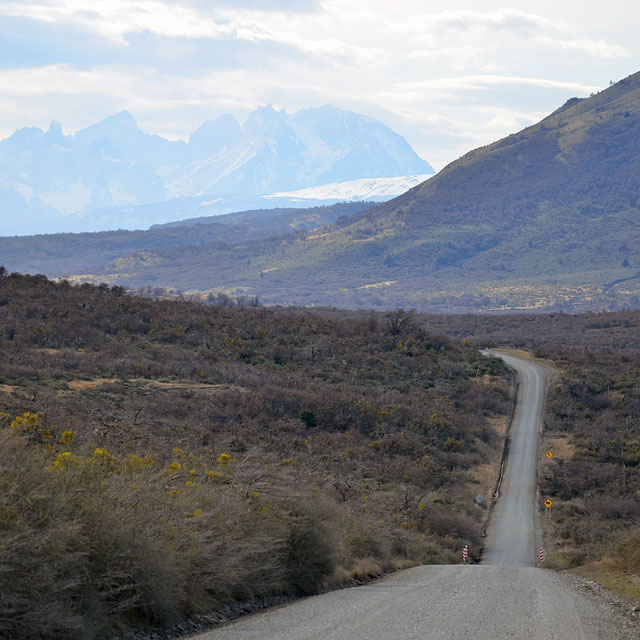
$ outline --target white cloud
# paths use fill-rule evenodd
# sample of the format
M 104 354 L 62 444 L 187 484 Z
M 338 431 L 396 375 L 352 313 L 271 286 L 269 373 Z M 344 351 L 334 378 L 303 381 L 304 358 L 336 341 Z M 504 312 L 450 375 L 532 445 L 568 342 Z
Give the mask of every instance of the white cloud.
M 270 103 L 292 110 L 328 103 L 377 117 L 401 132 L 432 163 L 440 166 L 456 154 L 504 135 L 547 114 L 572 95 L 586 95 L 631 72 L 640 51 L 635 33 L 618 4 L 587 7 L 576 0 L 539 0 L 532 11 L 530 2 L 512 0 L 507 8 L 498 8 L 497 0 L 476 1 L 471 11 L 463 0 L 397 0 L 203 0 L 0 0 L 0 21 L 5 20 L 5 43 L 0 42 L 0 62 L 16 70 L 1 70 L 0 130 L 8 133 L 29 123 L 47 124 L 52 117 L 61 121 L 67 130 L 74 130 L 124 108 L 132 112 L 144 130 L 184 138 L 205 119 L 227 111 L 241 119 L 258 104 Z M 64 38 L 80 43 L 64 51 Z
M 536 14 L 511 8 L 504 8 L 493 11 L 461 10 L 419 15 L 400 23 L 392 23 L 386 28 L 390 31 L 410 33 L 412 42 L 426 47 L 410 54 L 414 57 L 425 59 L 453 48 L 447 43 L 460 41 L 464 42 L 467 48 L 483 54 L 494 52 L 507 40 L 518 38 L 521 47 L 527 40 L 533 44 L 586 53 L 595 57 L 606 58 L 627 58 L 632 54 L 624 47 L 617 44 L 612 44 L 602 39 L 592 39 L 577 36 L 574 26 Z
M 332 63 L 377 65 L 385 59 L 384 51 L 378 46 L 360 46 L 335 37 L 301 35 L 284 26 L 301 27 L 308 19 L 302 18 L 297 22 L 286 16 L 266 19 L 264 13 L 228 3 L 226 7 L 199 11 L 182 3 L 153 0 L 112 0 L 94 3 L 88 12 L 85 0 L 61 0 L 53 4 L 46 2 L 19 2 L 11 1 L 0 6 L 0 14 L 44 22 L 71 25 L 112 40 L 123 46 L 130 46 L 132 34 L 149 33 L 162 38 L 213 41 L 236 41 L 240 47 L 244 43 L 276 45 L 293 49 L 305 55 Z M 168 41 L 164 47 L 175 51 L 176 44 Z M 285 8 L 303 3 L 281 3 Z M 257 6 L 257 2 L 244 2 L 250 7 Z M 305 3 L 311 7 L 315 3 Z
M 410 51 L 407 55 L 408 59 L 427 60 L 448 60 L 461 58 L 468 59 L 486 53 L 487 49 L 482 47 L 463 46 L 455 46 L 438 49 L 418 49 Z
M 566 51 L 570 51 L 583 52 L 597 58 L 610 59 L 621 59 L 630 57 L 632 55 L 630 51 L 624 47 L 608 43 L 602 40 L 591 40 L 587 39 L 563 40 L 544 37 L 538 39 L 541 43 L 550 45 Z
M 459 10 L 424 14 L 413 16 L 405 21 L 397 23 L 392 23 L 386 28 L 390 31 L 412 33 L 417 40 L 428 40 L 434 37 L 450 38 L 453 33 L 459 36 L 466 34 L 484 34 L 488 32 L 504 32 L 530 34 L 548 30 L 554 30 L 555 26 L 553 21 L 538 15 L 513 9 L 500 9 L 495 11 Z
M 106 2 L 93 2 L 89 11 L 85 0 L 60 0 L 54 4 L 46 2 L 8 2 L 1 7 L 2 14 L 53 23 L 67 23 L 115 40 L 125 44 L 125 34 L 146 31 L 170 37 L 221 37 L 232 33 L 232 29 L 221 21 L 209 18 L 191 8 L 177 4 L 169 4 L 155 0 L 110 0 Z
M 413 82 L 399 83 L 395 85 L 397 89 L 411 91 L 439 90 L 448 92 L 469 91 L 481 91 L 490 87 L 514 85 L 531 86 L 542 88 L 562 89 L 583 94 L 600 90 L 603 87 L 584 85 L 578 83 L 539 78 L 496 75 L 469 75 L 467 76 L 445 77 Z

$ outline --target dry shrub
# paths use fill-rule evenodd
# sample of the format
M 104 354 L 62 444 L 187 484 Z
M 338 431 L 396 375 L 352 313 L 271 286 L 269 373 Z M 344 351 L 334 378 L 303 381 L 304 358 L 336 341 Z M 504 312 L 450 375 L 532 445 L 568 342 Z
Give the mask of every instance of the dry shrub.
M 414 560 L 406 559 L 398 559 L 392 562 L 392 568 L 395 570 L 402 570 L 410 568 L 416 566 L 416 564 L 422 564 Z
M 312 501 L 299 500 L 292 504 L 291 514 L 289 519 L 285 561 L 287 580 L 294 593 L 300 595 L 308 595 L 314 593 L 324 581 L 334 570 L 336 566 L 336 546 L 335 533 L 329 525 L 330 520 L 323 516 L 328 510 L 330 514 L 333 509 L 327 509 L 328 505 L 319 499 L 317 505 Z
M 81 526 L 67 497 L 55 492 L 48 486 L 42 458 L 35 464 L 23 441 L 13 433 L 2 431 L 0 435 L 0 447 L 3 453 L 0 459 L 0 637 L 21 639 L 41 635 L 51 637 L 91 637 L 92 629 L 72 603 L 83 597 L 84 576 L 76 570 L 83 561 L 85 555 L 78 541 L 81 533 Z
M 327 589 L 337 588 L 351 585 L 353 580 L 351 572 L 344 567 L 340 565 L 335 567 L 331 575 L 326 578 L 323 587 Z
M 341 562 L 347 565 L 362 558 L 371 557 L 381 558 L 389 555 L 388 547 L 390 543 L 385 538 L 384 532 L 377 529 L 363 521 L 352 516 L 344 519 L 341 531 L 341 535 L 343 551 Z
M 285 563 L 287 532 L 285 522 L 275 514 L 248 509 L 246 504 L 232 487 L 215 488 L 206 491 L 199 501 L 203 508 L 203 514 L 181 521 L 176 542 L 184 565 L 181 572 L 185 579 L 184 609 L 190 613 L 213 610 L 231 601 L 249 601 L 253 599 L 283 593 L 287 584 Z
M 11 455 L 3 457 L 1 475 L 6 489 L 3 493 L 1 532 L 2 536 L 0 574 L 1 591 L 11 615 L 0 623 L 0 630 L 11 631 L 11 638 L 33 637 L 39 633 L 51 637 L 94 637 L 120 621 L 166 623 L 178 614 L 180 583 L 175 580 L 176 559 L 167 549 L 163 522 L 152 513 L 138 507 L 137 501 L 143 494 L 145 505 L 154 492 L 148 488 L 139 492 L 130 490 L 128 478 L 104 471 L 100 462 L 68 456 L 71 461 L 66 468 L 56 467 L 51 457 L 26 445 L 15 433 L 2 432 L 3 451 L 11 450 Z
M 613 555 L 614 560 L 619 569 L 636 574 L 640 574 L 640 529 L 636 528 L 619 543 L 615 548 Z
M 0 445 L 5 453 L 0 464 L 0 637 L 94 638 L 121 626 L 168 625 L 184 614 L 212 610 L 232 600 L 247 600 L 285 591 L 296 566 L 285 567 L 285 561 L 299 544 L 300 588 L 311 589 L 328 570 L 317 559 L 315 564 L 307 559 L 309 546 L 319 542 L 313 538 L 315 526 L 301 517 L 289 531 L 274 518 L 247 507 L 235 487 L 202 484 L 175 491 L 164 469 L 147 468 L 134 475 L 119 471 L 109 459 L 54 452 L 32 446 L 13 430 L 0 431 Z
M 382 575 L 383 569 L 380 564 L 371 558 L 365 558 L 358 561 L 351 571 L 351 576 L 355 579 L 359 580 L 364 579 L 368 579 Z
M 437 535 L 443 538 L 442 544 L 448 547 L 449 543 L 457 548 L 460 539 L 468 540 L 473 544 L 480 545 L 481 541 L 481 530 L 477 522 L 470 517 L 461 513 L 457 513 L 450 508 L 440 507 L 431 511 L 425 519 L 425 528 Z
M 264 473 L 263 461 L 248 454 L 239 464 L 227 453 L 207 463 L 204 459 L 174 448 L 174 462 L 159 462 L 132 454 L 115 456 L 84 441 L 60 443 L 60 435 L 43 426 L 35 414 L 26 414 L 15 427 L 5 426 L 0 432 L 0 445 L 6 453 L 0 464 L 0 605 L 0 636 L 22 639 L 40 637 L 51 639 L 104 637 L 122 628 L 170 624 L 185 615 L 214 611 L 235 600 L 244 602 L 278 594 L 310 595 L 327 586 L 374 577 L 390 568 L 425 562 L 457 561 L 441 544 L 421 539 L 415 523 L 387 513 L 402 508 L 421 513 L 404 491 L 387 489 L 380 500 L 366 498 L 357 511 L 349 502 L 337 503 L 301 485 L 296 492 L 290 486 L 297 473 L 290 460 L 284 460 L 265 497 L 249 487 Z M 453 522 L 469 525 L 458 515 L 445 526 L 450 532 Z

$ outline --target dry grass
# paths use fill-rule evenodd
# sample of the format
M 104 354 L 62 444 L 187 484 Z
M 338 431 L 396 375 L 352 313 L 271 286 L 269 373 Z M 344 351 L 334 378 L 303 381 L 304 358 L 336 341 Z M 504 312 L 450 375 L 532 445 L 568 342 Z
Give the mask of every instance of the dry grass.
M 477 483 L 477 493 L 483 496 L 485 505 L 489 505 L 497 482 L 499 468 L 500 452 L 499 447 L 496 447 L 495 461 L 491 464 L 478 465 L 474 467 L 470 475 Z
M 118 381 L 116 378 L 109 378 L 107 379 L 83 380 L 73 380 L 68 382 L 67 385 L 68 389 L 75 391 L 80 391 L 88 389 L 92 389 L 100 387 L 106 384 L 112 384 Z
M 569 460 L 573 457 L 575 450 L 575 446 L 571 443 L 569 435 L 565 434 L 555 437 L 545 437 L 543 440 L 543 450 L 542 455 L 544 464 L 547 460 L 550 464 L 558 461 L 559 460 Z M 545 453 L 551 452 L 553 456 L 550 460 Z
M 351 577 L 356 580 L 369 579 L 380 576 L 383 571 L 383 567 L 376 561 L 370 558 L 364 558 L 359 560 L 351 570 Z
M 227 384 L 210 384 L 190 382 L 179 382 L 181 381 L 169 382 L 134 378 L 129 381 L 151 389 L 157 389 L 163 391 L 178 391 L 185 390 L 209 393 L 226 392 L 245 393 L 250 390 L 242 386 Z
M 504 439 L 506 433 L 507 425 L 507 418 L 503 416 L 499 417 L 492 417 L 487 419 L 488 423 L 498 437 Z
M 222 384 L 211 384 L 176 381 L 168 382 L 138 378 L 129 378 L 127 382 L 151 389 L 156 389 L 164 391 L 177 391 L 186 390 L 204 392 L 210 392 L 231 391 L 239 393 L 243 393 L 248 391 L 248 389 L 236 385 Z M 67 383 L 68 389 L 74 391 L 81 391 L 89 389 L 95 389 L 107 384 L 113 384 L 119 381 L 117 378 L 97 378 L 90 380 L 72 380 Z M 12 392 L 14 388 L 8 385 L 0 385 L 0 391 Z
M 597 562 L 588 563 L 571 571 L 581 576 L 593 580 L 602 586 L 616 593 L 621 596 L 630 603 L 636 605 L 640 605 L 640 574 L 631 572 L 620 568 L 614 561 L 608 558 Z

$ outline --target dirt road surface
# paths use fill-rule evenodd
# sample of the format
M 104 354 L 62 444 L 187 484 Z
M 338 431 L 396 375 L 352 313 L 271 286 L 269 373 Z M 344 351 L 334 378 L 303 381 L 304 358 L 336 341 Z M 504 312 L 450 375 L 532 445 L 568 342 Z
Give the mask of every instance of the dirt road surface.
M 482 564 L 496 566 L 535 566 L 541 539 L 539 534 L 538 513 L 536 506 L 537 469 L 539 445 L 539 436 L 546 384 L 545 369 L 535 362 L 503 354 L 498 354 L 518 375 L 519 387 L 511 434 L 507 464 L 499 494 L 491 519 Z

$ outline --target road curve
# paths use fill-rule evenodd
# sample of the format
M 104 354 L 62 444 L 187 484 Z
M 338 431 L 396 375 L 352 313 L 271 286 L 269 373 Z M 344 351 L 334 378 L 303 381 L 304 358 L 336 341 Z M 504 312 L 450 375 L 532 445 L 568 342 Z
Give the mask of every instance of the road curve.
M 532 361 L 499 352 L 490 352 L 495 356 L 502 358 L 506 364 L 517 372 L 519 383 L 518 394 L 511 429 L 507 462 L 502 483 L 487 532 L 487 541 L 481 564 L 496 566 L 535 566 L 536 556 L 540 541 L 536 501 L 537 469 L 539 446 L 539 436 L 546 385 L 546 373 L 542 366 Z
M 601 603 L 579 593 L 561 575 L 534 567 L 537 525 L 535 503 L 535 485 L 539 428 L 545 384 L 544 370 L 533 362 L 495 353 L 517 371 L 520 382 L 517 405 L 511 432 L 512 444 L 499 499 L 490 524 L 485 557 L 480 565 L 438 565 L 417 567 L 365 586 L 327 593 L 247 617 L 192 637 L 201 640 L 428 640 L 444 639 L 489 640 L 517 639 L 536 640 L 625 640 L 640 637 L 639 630 L 624 623 Z

